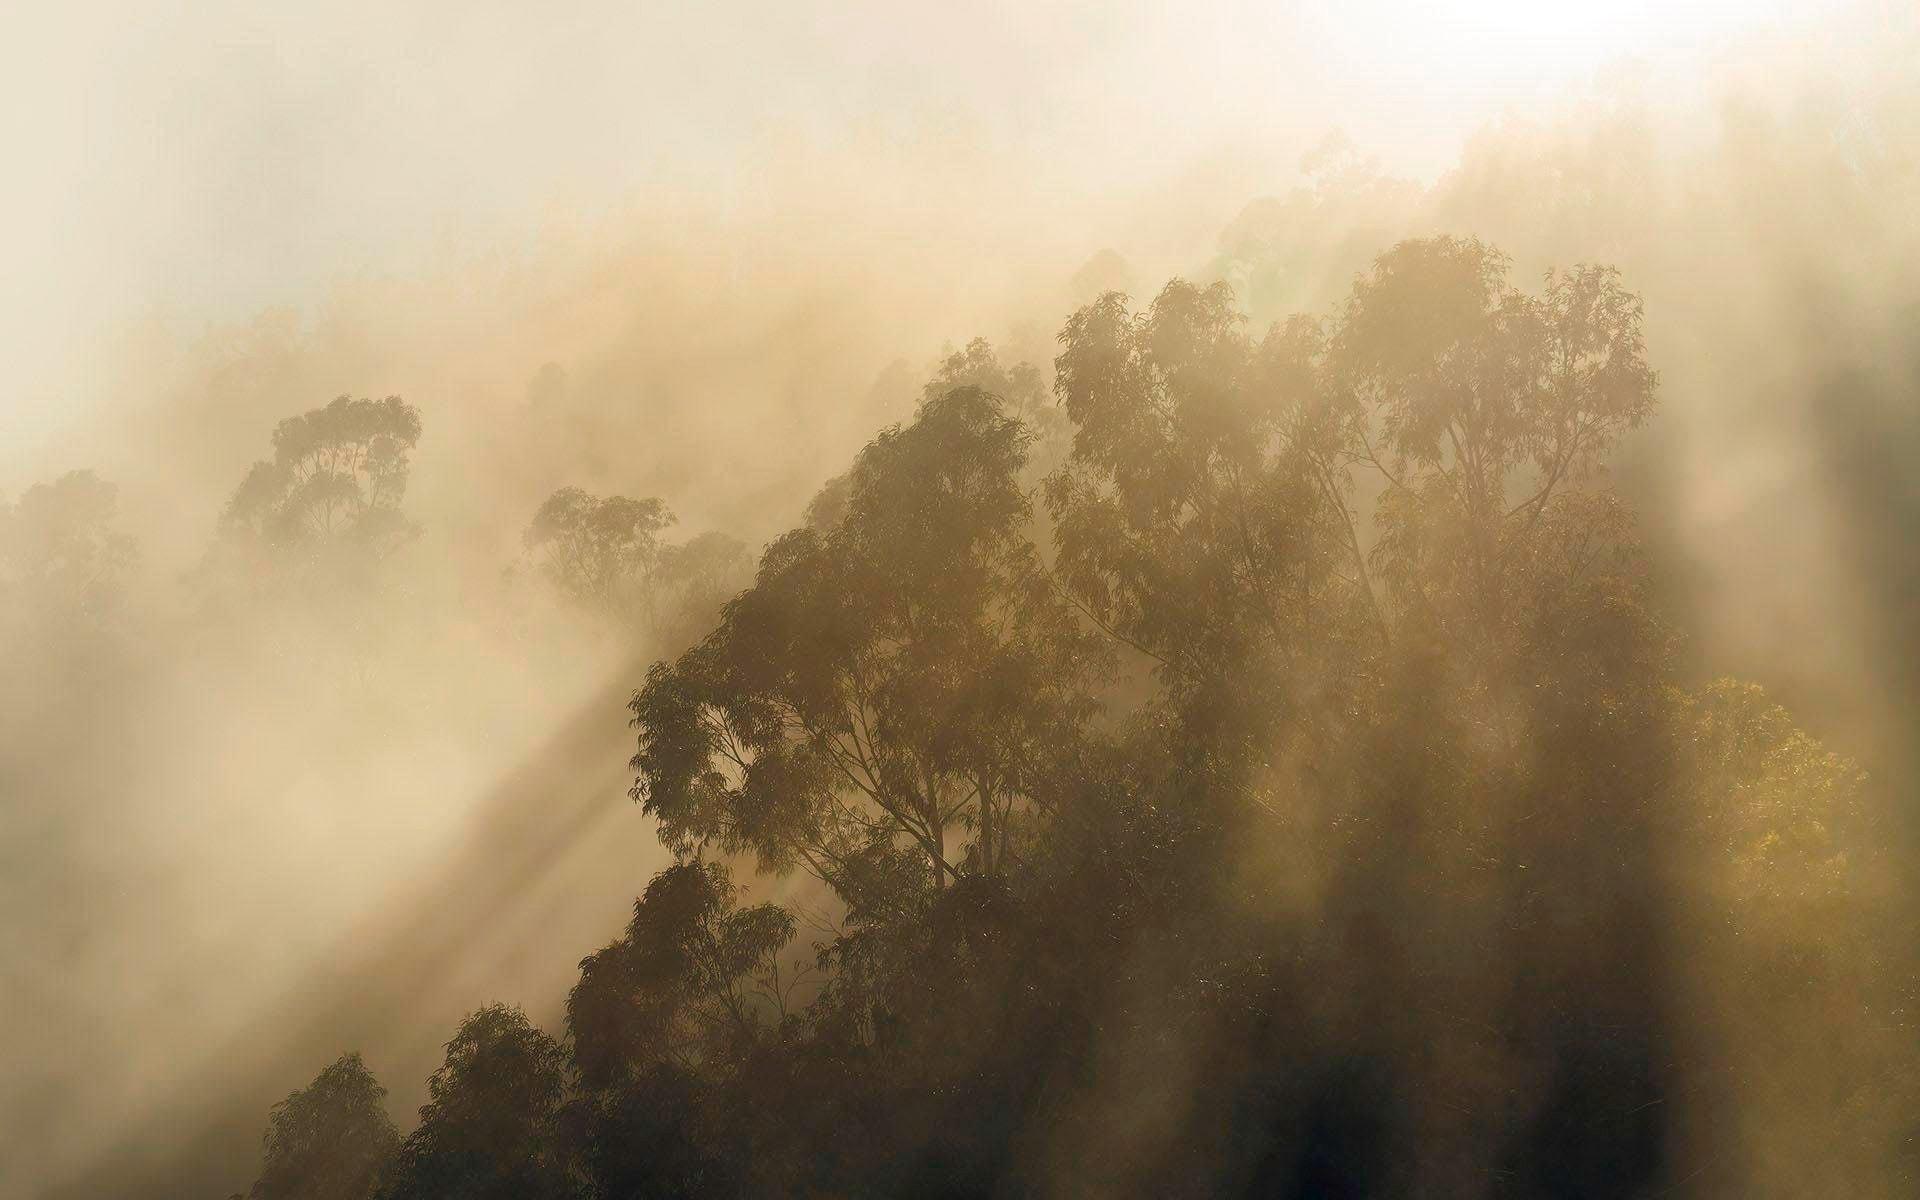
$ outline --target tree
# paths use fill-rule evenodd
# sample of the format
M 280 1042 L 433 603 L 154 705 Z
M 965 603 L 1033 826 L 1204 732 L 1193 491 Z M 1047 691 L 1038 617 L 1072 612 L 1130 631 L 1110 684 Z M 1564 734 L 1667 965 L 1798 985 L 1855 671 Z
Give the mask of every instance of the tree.
M 1622 288 L 1614 269 L 1587 266 L 1547 275 L 1542 295 L 1530 296 L 1507 286 L 1508 259 L 1477 241 L 1442 238 L 1401 244 L 1383 256 L 1353 289 L 1332 351 L 1340 373 L 1369 416 L 1355 425 L 1347 459 L 1372 465 L 1388 485 L 1379 516 L 1383 536 L 1376 552 L 1398 606 L 1410 619 L 1442 623 L 1445 633 L 1480 641 L 1513 626 L 1542 596 L 1522 594 L 1538 556 L 1592 533 L 1594 556 L 1619 544 L 1619 505 L 1610 497 L 1575 490 L 1619 437 L 1651 412 L 1657 379 L 1645 362 L 1639 299 Z M 1477 633 L 1461 621 L 1461 608 L 1485 624 Z M 1590 564 L 1577 555 L 1561 566 L 1578 571 Z
M 636 1200 L 712 1200 L 717 1197 L 754 1194 L 740 1189 L 736 1181 L 741 1173 L 737 1156 L 726 1154 L 709 1115 L 713 1102 L 709 1081 L 695 1073 L 666 1062 L 638 1068 L 620 1086 L 594 1098 L 592 1109 L 584 1111 L 585 1127 L 580 1154 L 594 1196 Z
M 683 644 L 704 629 L 747 569 L 746 547 L 739 540 L 719 531 L 704 532 L 683 543 L 664 543 L 658 535 L 676 520 L 662 501 L 652 498 L 636 500 L 621 496 L 598 497 L 569 486 L 556 491 L 540 506 L 523 535 L 523 544 L 538 560 L 542 571 L 560 594 L 604 619 L 661 640 Z
M 1344 500 L 1341 456 L 1352 420 L 1325 375 L 1322 332 L 1312 320 L 1289 321 L 1256 345 L 1245 337 L 1224 284 L 1202 290 L 1176 280 L 1141 314 L 1128 313 L 1124 297 L 1112 292 L 1072 315 L 1062 333 L 1055 387 L 1075 429 L 1070 458 L 1047 482 L 1048 503 L 1057 523 L 1060 577 L 1083 611 L 1116 638 L 1152 658 L 1178 703 L 1217 701 L 1231 681 L 1299 675 L 1311 658 L 1349 656 L 1367 649 L 1379 626 L 1355 521 Z M 1258 724 L 1273 716 L 1265 701 L 1250 716 Z
M 1914 1181 L 1912 1112 L 1918 1100 L 1910 1022 L 1916 995 L 1912 958 L 1903 948 L 1909 919 L 1894 887 L 1892 844 L 1868 773 L 1803 730 L 1756 685 L 1723 679 L 1671 695 L 1679 752 L 1665 832 L 1686 848 L 1688 869 L 1677 882 L 1694 986 L 1691 1021 L 1725 1047 L 1717 1061 L 1701 1062 L 1699 1109 L 1753 1140 L 1751 1160 L 1726 1163 L 1714 1182 L 1750 1194 L 1882 1193 L 1892 1163 L 1908 1188 Z M 1825 1149 L 1815 1160 L 1797 1149 L 1811 1136 Z M 1815 1109 L 1805 1103 L 1810 1092 L 1823 1098 Z
M 721 531 L 706 531 L 682 543 L 662 546 L 657 577 L 661 594 L 659 626 L 661 635 L 672 645 L 683 645 L 696 640 L 712 625 L 725 601 L 751 576 L 751 561 L 744 543 Z
M 117 488 L 91 471 L 79 470 L 28 488 L 11 506 L 0 502 L 0 596 L 20 605 L 34 619 L 101 620 L 117 608 L 125 577 L 138 558 L 133 540 L 116 528 Z
M 555 587 L 566 597 L 609 617 L 651 623 L 656 605 L 653 583 L 662 558 L 658 534 L 676 519 L 660 499 L 649 498 L 637 500 L 617 495 L 600 498 L 572 486 L 556 490 L 537 510 L 522 537 L 525 547 L 540 557 L 543 569 Z
M 695 607 L 710 604 L 716 608 L 739 578 L 743 564 L 747 561 L 745 545 L 736 538 L 718 531 L 707 531 L 681 544 L 662 547 L 659 572 L 664 584 L 678 592 L 682 604 Z
M 939 888 L 967 867 L 947 849 L 955 826 L 972 831 L 971 869 L 992 874 L 1005 859 L 1014 809 L 1031 802 L 1035 760 L 1090 715 L 1082 687 L 1096 656 L 1048 585 L 1023 530 L 1030 508 L 1017 482 L 1030 434 L 983 391 L 962 387 L 924 405 L 913 424 L 888 430 L 858 456 L 837 525 L 793 531 L 768 547 L 752 587 L 727 604 L 719 629 L 673 664 L 656 666 L 631 703 L 639 732 L 635 792 L 673 847 L 753 851 L 768 870 L 805 866 L 858 908 L 909 908 L 922 887 Z
M 558 1043 L 530 1023 L 522 1011 L 495 1003 L 468 1016 L 447 1046 L 446 1060 L 428 1082 L 429 1100 L 420 1110 L 420 1126 L 404 1140 L 377 1193 L 385 1200 L 435 1200 L 452 1195 L 474 1200 L 540 1200 L 568 1195 L 568 1168 L 561 1151 L 558 1122 L 566 1092 L 566 1055 Z
M 274 459 L 256 463 L 233 494 L 222 518 L 229 536 L 242 537 L 271 552 L 319 556 L 353 552 L 380 557 L 411 537 L 416 530 L 399 509 L 408 483 L 409 457 L 422 432 L 418 412 L 395 395 L 376 401 L 342 395 L 325 406 L 281 421 L 273 433 Z
M 1656 1131 L 1607 1144 L 1584 1106 L 1651 1099 L 1664 1031 L 1654 981 L 1659 864 L 1649 811 L 1663 784 L 1666 634 L 1645 602 L 1629 517 L 1591 472 L 1607 448 L 1651 408 L 1655 378 L 1644 362 L 1638 301 L 1601 267 L 1549 275 L 1537 295 L 1510 287 L 1506 259 L 1478 242 L 1443 238 L 1404 243 L 1383 254 L 1331 320 L 1295 316 L 1250 339 L 1226 288 L 1172 283 L 1139 315 L 1111 293 L 1072 315 L 1062 333 L 1055 387 L 1075 427 L 1072 454 L 1048 482 L 1063 583 L 1090 619 L 1158 664 L 1168 752 L 1185 764 L 1164 802 L 1197 810 L 1196 834 L 1160 864 L 1227 861 L 1284 836 L 1277 863 L 1318 877 L 1318 928 L 1368 949 L 1319 959 L 1317 977 L 1370 1024 L 1381 1055 L 1402 1062 L 1395 1038 L 1466 1043 L 1473 1038 L 1405 1016 L 1397 997 L 1418 993 L 1456 1011 L 1493 1011 L 1504 1038 L 1461 1049 L 1466 1056 L 1523 1055 L 1580 1077 L 1540 1117 L 1565 1133 L 1549 1155 L 1511 1165 L 1520 1175 L 1609 1177 L 1624 1188 L 1657 1163 Z M 1208 923 L 1215 944 L 1177 972 L 1206 978 L 1271 976 L 1256 926 L 1223 915 Z M 1458 972 L 1444 947 L 1501 947 L 1478 971 Z M 1470 1071 L 1406 1082 L 1434 1096 L 1469 1085 Z M 1461 1144 L 1434 1152 L 1457 1163 L 1490 1151 Z M 1623 1031 L 1602 1041 L 1580 1032 L 1582 1020 Z M 1449 1103 L 1482 1109 L 1492 1098 L 1461 1090 Z M 1525 990 L 1500 990 L 1508 969 L 1528 980 Z
M 1673 1099 L 1686 1097 L 1688 1136 L 1765 1139 L 1785 1148 L 1764 1174 L 1793 1195 L 1871 1188 L 1911 1128 L 1910 971 L 1863 775 L 1742 684 L 1682 690 L 1625 506 L 1605 488 L 1603 458 L 1654 403 L 1637 302 L 1608 268 L 1582 267 L 1515 288 L 1504 256 L 1475 241 L 1439 238 L 1392 247 L 1328 317 L 1296 316 L 1250 336 L 1227 288 L 1170 282 L 1141 313 L 1111 293 L 1073 313 L 1062 330 L 1054 391 L 1073 436 L 1044 485 L 1049 529 L 1030 506 L 1035 432 L 999 390 L 1023 389 L 980 342 L 945 363 L 912 421 L 883 430 L 772 545 L 700 643 L 652 669 L 632 698 L 634 792 L 677 860 L 648 883 L 621 938 L 582 961 L 564 1048 L 498 1005 L 464 1023 L 385 1185 L 385 1195 L 1483 1195 L 1758 1194 L 1736 1167 L 1675 1174 Z M 748 854 L 763 872 L 810 871 L 834 893 L 822 912 L 750 904 L 709 853 Z M 649 588 L 721 595 L 737 543 L 647 547 Z M 799 914 L 817 929 L 818 987 L 802 1009 L 781 966 Z M 1809 1087 L 1831 1106 L 1819 1159 L 1802 1162 Z M 636 554 L 625 534 L 582 544 L 578 560 Z
M 1608 447 L 1651 409 L 1655 378 L 1644 362 L 1639 303 L 1605 267 L 1549 275 L 1539 297 L 1506 286 L 1507 259 L 1476 241 L 1443 238 L 1399 244 L 1359 280 L 1337 322 L 1292 317 L 1255 342 L 1243 335 L 1228 289 L 1172 283 L 1137 317 L 1112 293 L 1075 313 L 1062 333 L 1056 390 L 1076 427 L 1071 458 L 1048 482 L 1048 498 L 1059 527 L 1061 577 L 1093 618 L 1160 662 L 1175 690 L 1208 694 L 1214 681 L 1254 669 L 1319 683 L 1353 677 L 1354 662 L 1412 629 L 1469 646 L 1505 645 L 1582 575 L 1614 564 L 1627 539 L 1623 509 L 1609 495 L 1575 490 Z M 1377 495 L 1371 534 L 1355 496 Z
M 1063 439 L 1068 429 L 1064 414 L 1054 403 L 1041 369 L 1025 361 L 1005 367 L 990 343 L 985 338 L 973 338 L 966 346 L 943 359 L 932 379 L 923 387 L 922 404 L 935 401 L 957 388 L 972 387 L 999 398 L 1006 412 L 1022 422 L 1031 433 L 1033 446 L 1041 458 L 1051 460 L 1053 446 Z
M 568 1024 L 583 1085 L 595 1091 L 610 1088 L 664 1062 L 687 1070 L 710 1058 L 721 1058 L 758 1035 L 763 1018 L 785 1016 L 790 988 L 784 985 L 777 955 L 794 937 L 794 919 L 776 905 L 737 906 L 737 891 L 723 866 L 711 863 L 681 862 L 656 875 L 638 901 L 624 937 L 581 962 L 581 980 L 568 999 Z
M 386 1089 L 379 1084 L 357 1053 L 345 1055 L 321 1072 L 307 1088 L 294 1092 L 273 1108 L 264 1138 L 266 1157 L 262 1172 L 249 1193 L 250 1200 L 364 1200 L 372 1194 L 380 1174 L 401 1141 L 383 1106 Z

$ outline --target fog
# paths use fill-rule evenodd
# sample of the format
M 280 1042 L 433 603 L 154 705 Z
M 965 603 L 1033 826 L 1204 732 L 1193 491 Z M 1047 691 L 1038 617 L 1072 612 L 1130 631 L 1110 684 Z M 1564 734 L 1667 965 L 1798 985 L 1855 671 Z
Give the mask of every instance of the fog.
M 1332 313 L 1373 258 L 1404 237 L 1474 235 L 1510 254 L 1524 285 L 1552 266 L 1610 263 L 1640 296 L 1661 405 L 1614 457 L 1614 480 L 1638 507 L 1665 608 L 1686 631 L 1684 676 L 1758 679 L 1817 737 L 1867 766 L 1894 846 L 1911 854 L 1919 682 L 1920 488 L 1905 465 L 1920 446 L 1920 27 L 1902 6 L 1772 3 L 1735 5 L 1223 4 L 1201 14 L 1139 7 L 665 6 L 350 6 L 308 12 L 216 3 L 178 14 L 99 4 L 30 15 L 0 57 L 8 283 L 0 295 L 0 349 L 13 371 L 0 442 L 0 499 L 87 469 L 116 487 L 112 524 L 137 552 L 99 607 L 42 604 L 11 578 L 0 768 L 0 1189 L 11 1195 L 226 1195 L 251 1179 L 265 1110 L 344 1050 L 365 1052 L 403 1129 L 460 1015 L 498 998 L 555 1029 L 581 959 L 617 934 L 648 878 L 673 860 L 631 800 L 626 696 L 702 628 L 612 628 L 546 589 L 521 531 L 556 488 L 664 500 L 672 543 L 719 530 L 759 554 L 884 425 L 908 420 L 941 359 L 976 336 L 1049 375 L 1062 321 L 1111 287 L 1144 305 L 1169 277 L 1228 282 L 1255 330 L 1297 311 Z M 221 513 L 280 422 L 340 397 L 404 397 L 422 421 L 402 508 L 419 527 L 369 584 L 286 585 L 222 557 Z M 1772 1099 L 1738 1113 L 1752 1179 L 1779 1167 L 1754 1144 L 1801 1135 Z M 1702 1029 L 1723 987 L 1704 963 L 1673 1000 Z M 1322 902 L 1308 870 L 1272 887 L 1277 909 Z M 1049 1153 L 1071 1162 L 1088 1128 L 1123 1127 L 1097 1107 Z M 1710 1141 L 1726 1096 L 1700 1103 L 1682 1136 Z M 755 895 L 793 896 L 792 879 L 757 881 Z

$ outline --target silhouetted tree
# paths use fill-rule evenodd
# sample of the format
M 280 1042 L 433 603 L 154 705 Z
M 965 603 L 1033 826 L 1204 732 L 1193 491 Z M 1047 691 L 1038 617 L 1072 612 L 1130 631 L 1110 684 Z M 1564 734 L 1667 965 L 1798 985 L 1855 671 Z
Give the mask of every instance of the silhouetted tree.
M 1675 1111 L 1703 1078 L 1730 1073 L 1749 1100 L 1731 1116 L 1687 1100 L 1690 1136 L 1788 1130 L 1802 1079 L 1848 1076 L 1822 1134 L 1838 1179 L 1864 1179 L 1912 1127 L 1871 1101 L 1913 1094 L 1902 1025 L 1913 1002 L 1862 774 L 1744 684 L 1683 687 L 1626 508 L 1604 485 L 1604 456 L 1654 403 L 1638 302 L 1609 268 L 1579 267 L 1515 288 L 1504 256 L 1474 240 L 1437 238 L 1395 245 L 1357 279 L 1344 306 L 1249 334 L 1228 287 L 1170 282 L 1142 312 L 1111 292 L 1074 312 L 1061 332 L 1050 407 L 1037 370 L 1005 370 L 981 340 L 943 362 L 912 421 L 883 430 L 768 549 L 702 641 L 650 672 L 632 699 L 634 792 L 677 861 L 650 881 L 620 939 L 582 961 L 563 1047 L 498 1005 L 464 1023 L 382 1188 L 383 1196 L 1631 1196 L 1675 1190 Z M 594 603 L 717 605 L 741 548 L 715 535 L 662 547 L 662 507 L 563 490 L 528 532 L 564 589 Z M 804 870 L 826 886 L 791 905 L 750 904 L 709 852 L 751 856 L 763 874 Z M 786 963 L 800 917 L 818 932 L 805 1005 Z M 1683 953 L 1708 967 L 1684 996 L 1668 976 Z M 1825 1163 L 1770 1168 L 1817 1193 Z M 1035 427 L 1071 426 L 1038 465 Z M 1748 1194 L 1745 1177 L 1709 1173 L 1715 1193 Z M 1029 501 L 1041 465 L 1046 513 Z
M 747 561 L 744 544 L 722 532 L 708 531 L 680 544 L 664 543 L 659 535 L 676 520 L 661 500 L 651 498 L 636 500 L 621 496 L 598 497 L 569 486 L 553 493 L 538 509 L 523 535 L 523 542 L 555 589 L 568 599 L 614 624 L 655 638 L 681 642 L 698 637 L 745 573 Z
M 469 1015 L 447 1046 L 446 1061 L 428 1082 L 429 1099 L 420 1111 L 420 1125 L 401 1145 L 378 1191 L 383 1200 L 434 1200 L 454 1196 L 483 1200 L 537 1200 L 568 1195 L 572 1182 L 559 1137 L 559 1118 L 566 1091 L 566 1055 L 558 1043 L 537 1028 L 517 1009 L 495 1004 Z
M 654 576 L 660 564 L 659 532 L 674 522 L 674 516 L 658 498 L 634 500 L 623 496 L 596 497 L 573 486 L 556 490 L 536 511 L 523 536 L 523 544 L 540 558 L 544 572 L 560 592 L 576 602 L 617 618 L 648 620 L 654 603 Z
M 568 1000 L 568 1025 L 583 1086 L 595 1090 L 611 1087 L 638 1071 L 666 1063 L 689 1069 L 753 1040 L 766 1020 L 783 1017 L 788 999 L 777 955 L 794 938 L 794 919 L 776 905 L 736 906 L 736 890 L 723 866 L 685 861 L 656 875 L 637 904 L 624 938 L 582 962 L 582 978 Z
M 342 396 L 325 406 L 281 421 L 273 433 L 274 459 L 256 463 L 233 494 L 222 518 L 229 536 L 243 537 L 268 550 L 313 556 L 338 553 L 346 549 L 379 557 L 414 535 L 415 528 L 399 509 L 408 483 L 409 455 L 422 433 L 418 412 L 395 395 L 378 401 Z
M 348 1054 L 323 1070 L 309 1086 L 293 1093 L 273 1108 L 264 1138 L 265 1161 L 260 1175 L 248 1194 L 251 1200 L 364 1200 L 371 1195 L 381 1173 L 401 1141 L 382 1104 L 386 1093 L 357 1054 Z

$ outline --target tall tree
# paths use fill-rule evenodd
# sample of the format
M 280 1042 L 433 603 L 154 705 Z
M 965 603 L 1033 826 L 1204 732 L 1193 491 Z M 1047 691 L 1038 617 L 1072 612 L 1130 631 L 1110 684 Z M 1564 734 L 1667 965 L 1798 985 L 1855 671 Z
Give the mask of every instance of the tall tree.
M 1516 288 L 1504 257 L 1473 240 L 1403 242 L 1378 259 L 1338 311 L 1249 335 L 1227 289 L 1172 282 L 1140 313 L 1111 293 L 1076 312 L 1063 329 L 1054 390 L 1074 437 L 1044 486 L 1052 530 L 1030 508 L 1034 431 L 998 392 L 1017 386 L 981 342 L 944 364 L 913 421 L 882 432 L 766 553 L 704 641 L 651 671 L 633 700 L 635 789 L 677 862 L 650 882 L 621 938 L 583 961 L 564 1048 L 498 1006 L 465 1023 L 385 1186 L 389 1195 L 1638 1195 L 1702 1186 L 1716 1194 L 1870 1194 L 1911 1128 L 1905 1022 L 1914 995 L 1860 771 L 1807 736 L 1751 687 L 1681 688 L 1626 511 L 1600 474 L 1605 455 L 1654 403 L 1637 302 L 1609 269 L 1582 267 Z M 780 964 L 796 917 L 743 894 L 704 852 L 752 853 L 763 871 L 809 870 L 835 893 L 815 914 L 820 988 L 797 1010 Z M 1780 1142 L 1762 1174 L 1712 1164 L 1678 1174 L 1676 1101 L 1689 1137 Z M 1829 1104 L 1819 1160 L 1798 1164 L 1809 1085 Z M 1108 669 L 1127 656 L 1150 671 L 1137 684 Z
M 1031 789 L 1036 762 L 1089 715 L 1083 684 L 1095 662 L 1091 647 L 1052 592 L 1023 531 L 1030 509 L 1018 482 L 1030 434 L 978 388 L 961 388 L 928 402 L 912 424 L 886 431 L 858 457 L 837 524 L 793 531 L 767 549 L 752 587 L 728 604 L 718 630 L 674 664 L 656 666 L 631 704 L 640 735 L 635 792 L 672 846 L 753 850 L 768 869 L 808 868 L 857 906 L 908 907 L 922 887 L 938 888 L 966 869 L 992 874 L 1003 863 L 1015 809 L 1038 802 Z M 955 855 L 948 839 L 956 827 L 972 833 L 968 854 Z
M 706 531 L 682 543 L 664 543 L 659 535 L 676 520 L 663 502 L 655 498 L 597 497 L 572 486 L 556 491 L 540 506 L 523 534 L 523 543 L 555 589 L 570 601 L 618 627 L 682 645 L 708 626 L 732 588 L 741 582 L 748 562 L 744 544 L 719 531 Z
M 525 547 L 540 558 L 542 568 L 555 587 L 568 598 L 612 618 L 650 623 L 655 602 L 654 583 L 662 555 L 658 534 L 676 520 L 663 502 L 655 498 L 635 499 L 616 495 L 599 498 L 573 486 L 556 490 L 536 511 L 522 537 Z
M 972 387 L 999 398 L 1006 412 L 1020 420 L 1032 434 L 1032 450 L 1038 458 L 1049 463 L 1068 432 L 1066 417 L 1053 400 L 1041 369 L 1028 361 L 1005 365 L 989 341 L 976 337 L 941 361 L 932 379 L 923 388 L 922 403 L 933 401 L 958 388 Z
M 779 953 L 794 937 L 793 917 L 775 905 L 738 906 L 738 891 L 722 865 L 683 861 L 656 875 L 637 904 L 624 937 L 583 961 L 581 979 L 568 1000 L 568 1025 L 583 1084 L 590 1089 L 606 1089 L 662 1062 L 689 1069 L 754 1039 L 766 1019 L 784 1016 L 790 989 L 783 985 Z
M 1202 289 L 1176 280 L 1137 316 L 1113 293 L 1074 313 L 1061 333 L 1055 388 L 1075 428 L 1071 455 L 1046 483 L 1049 505 L 1057 523 L 1059 576 L 1084 613 L 1115 637 L 1154 659 L 1171 698 L 1193 718 L 1243 723 L 1243 736 L 1259 736 L 1286 705 L 1295 713 L 1340 710 L 1305 692 L 1353 677 L 1353 668 L 1319 669 L 1373 651 L 1382 632 L 1353 515 L 1345 505 L 1341 455 L 1353 421 L 1323 365 L 1324 333 L 1305 318 L 1277 328 L 1256 344 L 1245 336 L 1225 285 Z M 1238 739 L 1214 728 L 1224 748 Z
M 233 494 L 222 519 L 230 534 L 247 537 L 268 550 L 315 556 L 351 550 L 379 556 L 391 551 L 416 531 L 401 511 L 410 467 L 409 456 L 422 433 L 418 412 L 395 395 L 376 401 L 342 395 L 325 406 L 281 421 L 273 433 L 274 459 L 256 463 Z
M 264 1138 L 265 1160 L 261 1174 L 249 1192 L 250 1200 L 367 1200 L 401 1140 L 383 1105 L 386 1092 L 357 1054 L 347 1054 L 322 1071 L 309 1086 L 293 1093 L 273 1108 Z
M 428 1082 L 429 1101 L 420 1110 L 420 1125 L 403 1142 L 377 1193 L 384 1200 L 438 1200 L 449 1195 L 481 1200 L 545 1200 L 568 1195 L 571 1180 L 559 1132 L 559 1118 L 566 1091 L 566 1056 L 559 1043 L 530 1023 L 522 1011 L 495 1003 L 468 1016 L 447 1046 L 446 1060 Z

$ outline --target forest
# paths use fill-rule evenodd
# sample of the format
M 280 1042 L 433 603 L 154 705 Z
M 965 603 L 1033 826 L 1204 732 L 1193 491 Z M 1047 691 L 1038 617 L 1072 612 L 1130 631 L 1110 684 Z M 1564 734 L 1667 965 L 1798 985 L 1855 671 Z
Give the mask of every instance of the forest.
M 1062 5 L 515 3 L 102 3 L 26 11 L 0 47 L 0 229 L 6 236 L 0 415 L 0 1197 L 27 1200 L 1342 1200 L 1909 1200 L 1920 1187 L 1920 165 L 1920 10 L 1891 0 L 1630 0 Z
M 1866 773 L 1804 732 L 1752 682 L 1686 678 L 1629 507 L 1609 484 L 1608 452 L 1659 403 L 1639 298 L 1614 268 L 1580 264 L 1522 281 L 1495 247 L 1446 235 L 1400 242 L 1376 258 L 1334 310 L 1251 329 L 1228 286 L 1170 281 L 1143 305 L 1107 291 L 1065 320 L 1052 363 L 1007 365 L 980 339 L 945 359 L 908 419 L 881 429 L 748 569 L 742 543 L 714 533 L 675 543 L 664 502 L 560 489 L 527 518 L 526 561 L 558 596 L 678 649 L 633 681 L 631 795 L 673 860 L 643 884 L 621 936 L 583 959 L 556 1030 L 476 996 L 404 1136 L 362 1057 L 349 1051 L 271 1109 L 251 1200 L 335 1197 L 1654 1196 L 1677 1184 L 1720 1192 L 1698 1146 L 1805 1119 L 1803 1088 L 1823 1085 L 1819 1160 L 1774 1164 L 1784 1177 L 1873 1178 L 1893 1154 L 1912 1185 L 1913 1059 L 1900 1025 L 1916 981 Z M 404 493 L 423 417 L 404 401 L 342 398 L 282 424 L 227 506 L 217 554 L 268 560 L 277 587 L 350 577 L 375 594 L 383 560 L 412 530 Z M 9 560 L 22 593 L 85 620 L 127 549 L 111 534 L 111 489 L 79 474 L 25 493 L 7 514 Z

